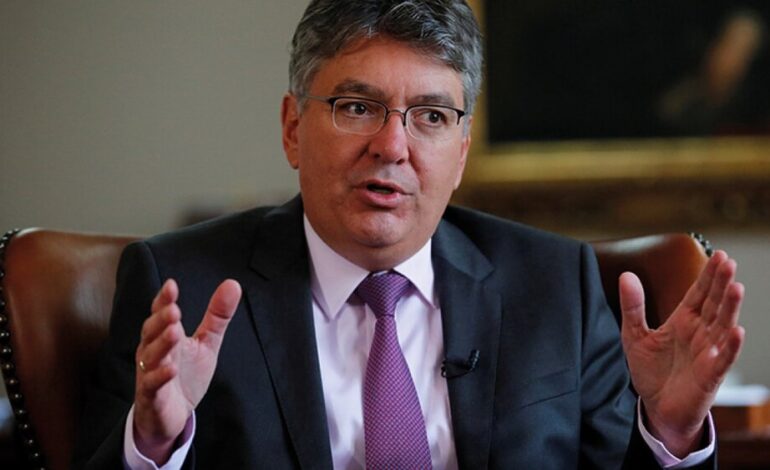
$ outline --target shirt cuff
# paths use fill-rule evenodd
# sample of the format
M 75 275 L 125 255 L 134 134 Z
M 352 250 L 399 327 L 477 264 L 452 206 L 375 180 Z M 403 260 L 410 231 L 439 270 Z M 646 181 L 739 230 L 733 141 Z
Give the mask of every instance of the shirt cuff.
M 133 429 L 134 417 L 134 406 L 132 406 L 128 414 L 124 431 L 124 465 L 127 470 L 177 470 L 181 469 L 191 446 L 196 426 L 195 411 L 187 421 L 181 435 L 176 442 L 178 446 L 169 459 L 163 466 L 159 467 L 151 460 L 140 453 L 135 444 Z
M 637 401 L 637 417 L 638 427 L 643 439 L 652 451 L 657 462 L 665 469 L 682 469 L 692 467 L 702 463 L 708 459 L 714 452 L 715 448 L 715 432 L 713 420 L 710 411 L 707 417 L 708 444 L 705 448 L 692 452 L 683 459 L 680 459 L 669 452 L 663 443 L 651 435 L 644 425 L 641 410 L 641 400 Z

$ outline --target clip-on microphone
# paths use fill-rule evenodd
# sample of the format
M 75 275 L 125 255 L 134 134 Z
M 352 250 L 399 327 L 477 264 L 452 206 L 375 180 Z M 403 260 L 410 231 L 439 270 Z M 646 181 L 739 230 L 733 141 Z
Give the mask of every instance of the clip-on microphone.
M 472 349 L 467 360 L 446 359 L 442 362 L 441 373 L 442 377 L 450 379 L 462 376 L 474 370 L 477 366 L 480 354 L 479 350 Z

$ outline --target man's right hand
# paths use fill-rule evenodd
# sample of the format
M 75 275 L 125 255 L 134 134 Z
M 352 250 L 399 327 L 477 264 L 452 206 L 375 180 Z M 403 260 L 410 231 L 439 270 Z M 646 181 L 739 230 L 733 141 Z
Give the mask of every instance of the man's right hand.
M 134 410 L 134 438 L 139 451 L 159 465 L 165 464 L 173 451 L 176 439 L 182 432 L 187 421 L 207 390 L 213 376 L 221 343 L 230 320 L 234 314 L 241 296 L 241 287 L 235 280 L 226 280 L 216 289 L 200 324 L 192 337 L 187 337 L 181 323 L 181 311 L 177 304 L 179 290 L 175 281 L 170 279 L 165 282 L 152 303 L 152 313 L 143 325 L 140 343 L 136 352 L 136 382 Z

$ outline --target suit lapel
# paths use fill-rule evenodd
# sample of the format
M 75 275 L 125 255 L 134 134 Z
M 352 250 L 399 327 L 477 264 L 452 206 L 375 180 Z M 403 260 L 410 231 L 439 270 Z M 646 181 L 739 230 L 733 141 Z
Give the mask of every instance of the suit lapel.
M 459 466 L 463 468 L 487 468 L 489 456 L 493 418 L 494 393 L 501 320 L 501 299 L 499 293 L 487 290 L 483 281 L 493 270 L 492 266 L 471 241 L 453 225 L 442 220 L 433 241 L 433 260 L 442 317 L 445 357 L 451 360 L 467 360 L 472 349 L 479 350 L 479 361 L 475 370 L 462 376 L 447 379 L 455 443 Z
M 313 319 L 308 256 L 302 223 L 301 199 L 297 198 L 267 215 L 255 241 L 256 250 L 250 266 L 259 274 L 254 284 L 247 289 L 246 297 L 252 312 L 257 333 L 275 390 L 277 399 L 301 468 L 332 468 L 332 463 Z
M 301 468 L 332 468 L 332 463 L 313 319 L 308 256 L 302 223 L 302 206 L 299 197 L 284 206 L 276 209 L 266 216 L 255 240 L 256 249 L 250 265 L 258 275 L 247 288 L 245 297 L 250 307 L 259 341 L 275 388 L 277 399 Z M 479 350 L 479 361 L 476 370 L 459 377 L 447 379 L 457 457 L 460 468 L 487 468 L 488 464 L 493 418 L 494 393 L 501 319 L 501 299 L 499 293 L 486 288 L 484 281 L 492 272 L 492 266 L 471 241 L 453 225 L 442 220 L 433 239 L 433 260 L 442 316 L 445 358 L 465 360 L 473 349 Z

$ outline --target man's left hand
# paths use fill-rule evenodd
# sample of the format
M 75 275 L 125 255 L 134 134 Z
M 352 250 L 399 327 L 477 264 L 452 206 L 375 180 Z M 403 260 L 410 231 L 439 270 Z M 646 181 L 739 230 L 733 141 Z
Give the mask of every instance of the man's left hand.
M 740 307 L 744 294 L 744 286 L 735 281 L 736 263 L 722 251 L 716 251 L 684 298 L 665 323 L 655 330 L 648 328 L 645 317 L 644 291 L 638 277 L 631 273 L 621 275 L 619 283 L 622 317 L 622 339 L 633 383 L 642 401 L 647 419 L 646 423 L 651 433 L 662 442 L 671 453 L 681 458 L 696 449 L 701 439 L 705 419 L 721 382 L 739 354 L 745 331 L 737 323 Z

